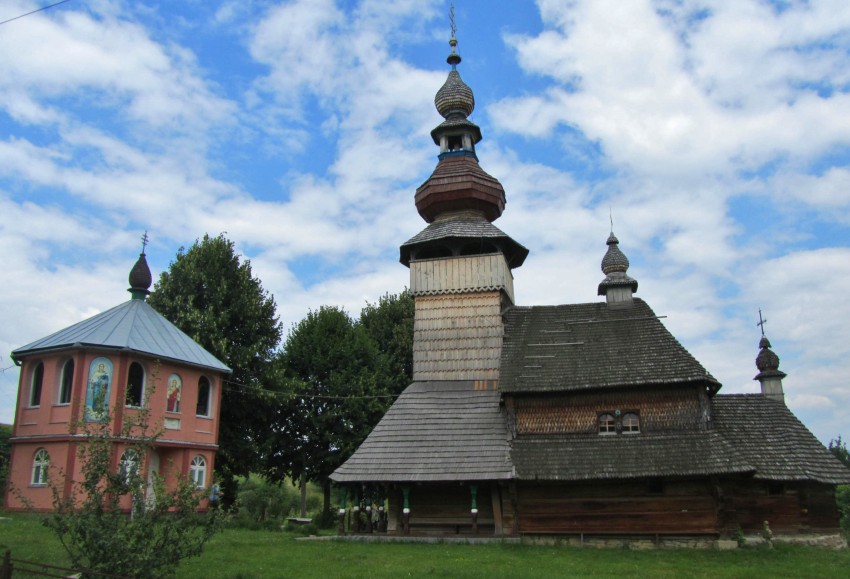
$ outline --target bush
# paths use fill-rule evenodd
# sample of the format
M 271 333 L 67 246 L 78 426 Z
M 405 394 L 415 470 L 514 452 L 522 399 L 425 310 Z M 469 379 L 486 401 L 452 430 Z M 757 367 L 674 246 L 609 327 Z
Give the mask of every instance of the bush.
M 298 511 L 299 496 L 297 491 L 289 485 L 270 483 L 261 477 L 252 477 L 240 481 L 237 500 L 237 510 L 232 519 L 231 524 L 239 527 L 256 530 L 274 530 L 279 529 L 286 517 L 290 516 Z
M 841 527 L 845 534 L 850 536 L 850 485 L 841 485 L 836 488 L 836 501 L 840 517 L 840 521 Z

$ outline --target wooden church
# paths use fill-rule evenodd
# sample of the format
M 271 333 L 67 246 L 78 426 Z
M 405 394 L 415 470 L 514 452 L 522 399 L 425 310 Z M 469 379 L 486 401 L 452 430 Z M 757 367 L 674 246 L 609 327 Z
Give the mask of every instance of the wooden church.
M 358 449 L 330 478 L 342 487 L 341 522 L 347 499 L 354 509 L 372 508 L 372 496 L 387 497 L 387 532 L 401 534 L 529 536 L 694 538 L 711 542 L 741 533 L 763 533 L 766 524 L 777 535 L 838 536 L 839 520 L 835 502 L 835 485 L 850 483 L 850 473 L 785 406 L 779 360 L 763 336 L 756 362 L 761 393 L 744 395 L 720 395 L 721 384 L 672 336 L 646 302 L 634 297 L 639 283 L 627 275 L 629 263 L 612 232 L 607 241 L 598 293 L 605 301 L 557 306 L 515 306 L 512 270 L 521 266 L 529 251 L 492 224 L 504 210 L 505 194 L 500 182 L 480 168 L 474 145 L 482 139 L 480 128 L 467 119 L 474 109 L 474 95 L 456 71 L 461 60 L 452 36 L 449 77 L 436 94 L 435 106 L 445 120 L 430 133 L 440 150 L 435 171 L 415 192 L 415 205 L 428 226 L 400 247 L 401 262 L 410 268 L 410 290 L 415 299 L 413 380 Z
M 8 479 L 15 492 L 6 492 L 6 509 L 21 510 L 28 506 L 42 511 L 52 510 L 54 488 L 61 498 L 72 497 L 83 474 L 77 450 L 86 432 L 86 424 L 103 423 L 116 441 L 111 459 L 115 470 L 136 468 L 148 482 L 145 500 L 156 501 L 154 476 L 162 477 L 167 485 L 175 485 L 177 477 L 189 477 L 198 488 L 211 485 L 217 449 L 220 402 L 223 383 L 230 369 L 152 308 L 145 300 L 153 279 L 143 251 L 129 274 L 131 300 L 13 351 L 12 358 L 21 368 Z M 146 406 L 149 424 L 162 432 L 148 456 L 139 456 L 124 427 Z M 130 497 L 125 497 L 121 507 L 130 510 Z

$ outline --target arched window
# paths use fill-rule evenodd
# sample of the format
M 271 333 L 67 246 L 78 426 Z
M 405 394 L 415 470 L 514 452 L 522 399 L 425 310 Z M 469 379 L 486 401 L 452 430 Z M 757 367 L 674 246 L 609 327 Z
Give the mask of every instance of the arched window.
M 196 415 L 207 417 L 210 415 L 210 405 L 211 385 L 209 379 L 203 376 L 199 379 L 198 388 L 198 396 L 196 410 Z
M 616 422 L 615 418 L 612 414 L 604 413 L 599 415 L 598 420 L 598 432 L 603 435 L 616 434 Z
M 49 455 L 45 448 L 40 448 L 35 453 L 33 463 L 31 484 L 34 486 L 46 486 L 48 479 L 48 472 L 50 461 Z
M 74 359 L 70 359 L 65 362 L 62 370 L 58 402 L 60 404 L 69 404 L 71 400 L 73 380 L 74 370 Z
M 139 455 L 134 449 L 126 449 L 121 457 L 119 465 L 119 471 L 122 476 L 125 483 L 129 484 L 134 476 L 137 475 L 139 466 Z
M 197 488 L 202 488 L 205 486 L 206 464 L 204 457 L 200 455 L 196 455 L 191 462 L 189 471 L 190 479 Z
M 128 381 L 126 391 L 126 406 L 141 407 L 143 402 L 143 397 L 145 374 L 142 365 L 137 362 L 133 362 L 130 366 L 128 376 Z
M 44 374 L 44 366 L 42 362 L 38 362 L 32 372 L 30 393 L 29 406 L 36 407 L 40 405 Z
M 167 397 L 167 404 L 166 411 L 169 412 L 180 413 L 180 405 L 182 386 L 182 378 L 177 374 L 173 374 L 168 378 Z
M 627 413 L 623 415 L 622 422 L 622 432 L 625 434 L 636 433 L 640 433 L 640 424 L 639 415 L 636 413 Z

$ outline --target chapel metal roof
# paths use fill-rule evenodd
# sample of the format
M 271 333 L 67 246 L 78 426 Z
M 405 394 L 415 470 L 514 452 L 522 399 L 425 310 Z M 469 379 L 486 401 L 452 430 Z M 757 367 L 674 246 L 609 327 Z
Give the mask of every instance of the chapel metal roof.
M 401 482 L 503 480 L 514 476 L 509 456 L 508 432 L 499 402 L 499 392 L 493 388 L 483 389 L 481 383 L 473 381 L 413 382 L 400 396 L 354 454 L 329 477 L 336 482 Z
M 604 388 L 686 383 L 705 383 L 713 392 L 720 388 L 719 382 L 680 344 L 643 300 L 637 299 L 628 307 L 612 307 L 605 303 L 592 303 L 552 306 L 514 307 L 505 313 L 505 330 L 501 360 L 500 389 L 506 393 L 561 392 Z
M 86 347 L 133 351 L 164 360 L 170 360 L 223 372 L 231 372 L 229 368 L 155 310 L 142 299 L 132 299 L 102 313 L 12 351 L 12 358 L 17 361 L 27 356 L 59 349 Z

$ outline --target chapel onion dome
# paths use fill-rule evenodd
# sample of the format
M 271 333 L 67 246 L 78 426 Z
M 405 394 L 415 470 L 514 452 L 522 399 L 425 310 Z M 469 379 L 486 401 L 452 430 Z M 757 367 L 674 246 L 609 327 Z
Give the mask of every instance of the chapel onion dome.
M 783 378 L 788 375 L 778 369 L 780 360 L 777 354 L 771 350 L 771 345 L 768 339 L 763 335 L 759 343 L 760 352 L 758 354 L 755 362 L 760 373 L 753 379 L 758 380 L 762 378 L 773 377 Z
M 131 270 L 128 280 L 130 285 L 128 290 L 131 294 L 133 299 L 138 299 L 145 300 L 146 296 L 150 294 L 149 288 L 152 284 L 152 275 L 146 259 L 146 255 L 143 251 Z
M 598 295 L 602 296 L 607 294 L 609 289 L 621 287 L 630 288 L 632 292 L 636 292 L 638 287 L 638 282 L 626 274 L 629 267 L 629 260 L 618 246 L 619 241 L 612 231 L 609 236 L 606 242 L 608 248 L 606 253 L 601 262 L 601 268 L 606 277 L 598 286 Z
M 475 146 L 482 138 L 481 129 L 467 119 L 474 109 L 475 103 L 472 89 L 463 82 L 456 68 L 461 61 L 460 55 L 456 53 L 457 40 L 453 36 L 450 42 L 452 51 L 446 61 L 453 67 L 445 83 L 437 92 L 434 100 L 436 109 L 446 119 L 431 132 L 433 142 L 440 147 L 439 162 L 432 175 L 416 190 L 415 201 L 418 212 L 426 222 L 432 223 L 442 215 L 458 211 L 475 211 L 490 223 L 502 215 L 505 204 L 505 192 L 499 181 L 488 174 L 479 166 Z

